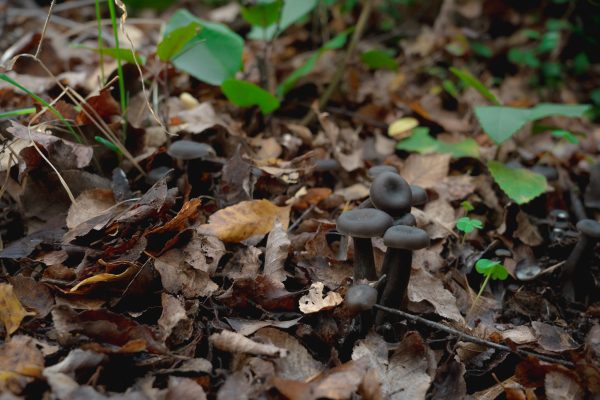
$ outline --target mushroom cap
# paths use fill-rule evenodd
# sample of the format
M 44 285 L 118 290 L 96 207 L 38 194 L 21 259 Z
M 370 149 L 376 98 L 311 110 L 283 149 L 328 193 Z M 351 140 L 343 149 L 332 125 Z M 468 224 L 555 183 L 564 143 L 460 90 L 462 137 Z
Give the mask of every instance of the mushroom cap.
M 398 171 L 396 167 L 389 165 L 377 165 L 379 166 L 374 166 L 368 169 L 367 175 L 370 179 L 374 179 L 380 174 L 384 172 L 391 172 L 397 174 L 398 174 Z
M 428 200 L 428 196 L 427 193 L 424 188 L 414 185 L 410 185 L 411 193 L 412 198 L 411 203 L 412 206 L 420 206 L 426 204 Z
M 363 238 L 368 238 L 382 236 L 387 229 L 393 224 L 393 218 L 381 210 L 369 208 L 363 209 L 355 209 L 342 213 L 336 221 L 337 229 L 340 233 L 354 237 Z
M 407 213 L 396 219 L 394 221 L 394 226 L 398 225 L 416 226 L 416 219 L 414 215 L 410 213 Z
M 600 239 L 600 223 L 594 220 L 590 219 L 584 219 L 579 221 L 576 225 L 577 229 L 585 235 L 596 239 Z
M 373 181 L 370 190 L 370 197 L 372 202 L 377 208 L 387 212 L 393 216 L 402 214 L 405 210 L 411 206 L 412 194 L 410 186 L 399 174 L 391 172 L 381 172 Z
M 396 225 L 388 229 L 383 236 L 384 243 L 387 247 L 408 250 L 418 250 L 429 246 L 430 238 L 424 230 L 414 227 L 403 225 Z
M 216 154 L 214 149 L 210 145 L 189 140 L 184 139 L 173 143 L 169 147 L 167 153 L 172 157 L 181 160 L 189 160 L 205 158 Z
M 371 309 L 377 301 L 378 291 L 373 287 L 367 284 L 356 284 L 347 289 L 344 301 L 347 307 L 353 314 Z

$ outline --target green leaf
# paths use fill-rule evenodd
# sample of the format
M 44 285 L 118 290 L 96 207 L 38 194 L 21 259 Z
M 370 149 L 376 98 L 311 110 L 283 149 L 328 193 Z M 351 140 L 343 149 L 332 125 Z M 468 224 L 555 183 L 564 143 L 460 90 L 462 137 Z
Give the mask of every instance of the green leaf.
M 347 40 L 347 38 L 351 30 L 347 30 L 342 32 L 327 42 L 307 59 L 303 65 L 298 68 L 293 72 L 277 87 L 276 92 L 277 95 L 281 100 L 285 94 L 294 87 L 300 78 L 310 73 L 314 68 L 318 59 L 325 51 L 338 49 L 344 46 Z
M 470 212 L 470 211 L 474 210 L 474 207 L 470 201 L 466 200 L 464 200 L 460 205 L 466 212 Z
M 523 168 L 511 168 L 497 161 L 488 161 L 487 166 L 492 176 L 496 182 L 505 193 L 510 198 L 518 204 L 524 204 L 530 201 L 546 191 L 547 187 L 547 183 L 546 178 L 542 175 Z
M 475 54 L 485 58 L 490 58 L 493 56 L 493 52 L 491 48 L 483 43 L 475 41 L 476 42 L 471 42 L 470 45 L 471 49 Z
M 396 148 L 400 150 L 417 152 L 423 154 L 436 153 L 446 153 L 450 154 L 455 158 L 468 157 L 479 158 L 479 147 L 476 141 L 470 138 L 454 143 L 448 143 L 435 139 L 429 135 L 429 129 L 424 127 L 418 127 L 413 129 L 411 136 L 398 142 Z
M 442 82 L 442 86 L 445 91 L 455 98 L 458 98 L 459 94 L 458 90 L 454 82 L 448 79 L 444 79 Z
M 101 136 L 95 136 L 94 139 L 99 143 L 103 145 L 112 151 L 118 154 L 122 154 L 122 152 L 115 144 Z
M 247 22 L 253 26 L 264 28 L 268 26 L 276 23 L 280 16 L 283 4 L 283 0 L 275 0 L 275 1 L 268 3 L 263 2 L 249 7 L 241 7 L 240 11 L 242 16 Z
M 158 45 L 156 53 L 161 60 L 166 62 L 171 61 L 180 53 L 186 44 L 196 36 L 201 29 L 201 25 L 197 22 L 192 22 L 187 25 L 173 30 L 166 34 Z
M 221 89 L 229 101 L 241 107 L 259 106 L 263 114 L 267 114 L 279 108 L 280 104 L 276 97 L 254 84 L 250 82 L 240 80 L 230 79 L 224 81 L 221 86 Z
M 534 52 L 530 50 L 525 50 L 517 48 L 511 48 L 508 53 L 508 59 L 513 63 L 519 65 L 523 65 L 528 66 L 532 68 L 539 68 L 540 64 L 540 61 Z
M 270 40 L 283 31 L 288 27 L 299 20 L 315 8 L 317 4 L 317 0 L 285 0 L 284 3 L 279 22 L 272 24 L 267 27 L 254 26 L 248 36 L 248 38 L 256 40 Z
M 191 23 L 198 23 L 202 28 L 183 48 L 173 61 L 175 67 L 204 82 L 214 85 L 220 85 L 224 80 L 233 78 L 242 66 L 242 57 L 244 42 L 242 38 L 223 24 L 204 21 L 196 17 L 183 8 L 176 11 L 167 23 L 165 30 L 166 35 L 179 28 L 187 26 Z
M 31 114 L 36 112 L 36 108 L 34 107 L 27 107 L 29 108 L 24 108 L 11 110 L 3 112 L 0 112 L 0 119 L 9 118 L 11 118 L 22 115 L 26 115 Z
M 116 59 L 120 58 L 123 62 L 124 61 L 128 63 L 134 64 L 137 59 L 137 64 L 144 65 L 145 63 L 145 57 L 131 51 L 131 49 L 121 48 L 96 48 L 85 46 L 74 46 L 75 48 L 79 48 L 88 50 Z
M 504 266 L 498 261 L 494 261 L 489 259 L 481 258 L 476 262 L 475 267 L 478 273 L 479 273 L 494 280 L 505 280 L 508 276 L 508 272 Z
M 361 54 L 360 58 L 362 62 L 372 69 L 379 69 L 396 70 L 399 66 L 397 61 L 386 51 L 382 50 L 371 50 Z
M 558 129 L 551 131 L 551 135 L 555 137 L 564 139 L 568 142 L 572 144 L 579 144 L 579 139 L 572 133 L 566 130 Z
M 475 108 L 475 113 L 483 129 L 498 145 L 508 139 L 528 122 L 554 115 L 559 115 L 569 117 L 582 117 L 590 107 L 589 105 L 569 105 L 542 103 L 530 109 L 496 106 L 480 106 Z
M 495 97 L 483 83 L 468 71 L 463 69 L 459 69 L 451 66 L 450 71 L 455 75 L 466 85 L 472 87 L 480 93 L 484 97 L 494 104 L 499 105 L 501 104 L 499 100 Z
M 456 228 L 460 231 L 464 232 L 465 233 L 470 233 L 476 229 L 480 229 L 483 227 L 482 222 L 476 219 L 472 219 L 468 217 L 461 217 L 463 218 L 459 218 L 456 222 Z

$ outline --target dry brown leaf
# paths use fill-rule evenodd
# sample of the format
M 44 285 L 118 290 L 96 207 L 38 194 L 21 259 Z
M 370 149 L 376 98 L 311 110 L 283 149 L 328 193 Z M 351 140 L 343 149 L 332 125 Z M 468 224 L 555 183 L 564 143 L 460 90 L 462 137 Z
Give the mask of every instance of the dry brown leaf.
M 561 352 L 575 349 L 579 346 L 567 332 L 556 326 L 537 321 L 533 321 L 532 326 L 538 339 L 538 344 L 546 350 L 556 352 Z
M 21 304 L 19 300 L 13 292 L 13 286 L 5 283 L 0 283 L 0 320 L 3 324 L 5 329 L 7 338 L 18 329 L 23 319 L 27 316 L 32 316 L 36 313 L 26 311 L 24 307 Z
M 186 255 L 183 249 L 171 249 L 159 257 L 154 260 L 154 266 L 160 275 L 162 284 L 165 290 L 172 294 L 182 294 L 187 298 L 193 298 L 209 296 L 219 288 L 210 278 L 210 273 L 195 268 L 186 261 Z
M 170 295 L 166 293 L 161 294 L 162 313 L 158 321 L 158 325 L 160 329 L 162 339 L 166 341 L 171 338 L 170 343 L 179 344 L 186 340 L 191 336 L 193 329 L 193 322 L 188 317 L 182 300 Z
M 525 244 L 529 246 L 534 247 L 539 245 L 544 241 L 536 226 L 532 224 L 527 214 L 520 210 L 516 216 L 517 228 L 514 233 L 514 236 L 520 240 Z
M 449 171 L 449 164 L 451 157 L 449 154 L 431 154 L 427 155 L 411 154 L 406 160 L 404 165 L 401 171 L 401 175 L 411 184 L 420 186 L 424 188 L 432 188 L 446 177 Z
M 456 304 L 456 298 L 449 291 L 445 289 L 441 281 L 422 268 L 416 269 L 412 268 L 408 289 L 408 299 L 412 302 L 418 303 L 424 301 L 430 304 L 434 307 L 436 313 L 443 317 L 460 323 L 464 323 L 464 319 L 461 314 Z
M 314 359 L 305 347 L 296 338 L 281 330 L 269 327 L 266 327 L 259 330 L 254 336 L 254 338 L 260 338 L 262 342 L 269 343 L 278 347 L 287 349 L 288 353 L 286 357 L 275 360 L 276 372 L 280 378 L 296 380 L 306 380 L 320 373 L 324 368 L 322 363 Z
M 313 313 L 333 308 L 342 303 L 343 299 L 339 293 L 332 291 L 328 292 L 327 295 L 323 295 L 324 286 L 323 282 L 316 282 L 311 285 L 308 293 L 299 299 L 299 307 L 300 311 L 306 314 Z
M 253 341 L 238 333 L 230 331 L 224 330 L 219 333 L 212 334 L 209 338 L 209 342 L 215 347 L 220 350 L 233 353 L 240 353 L 269 356 L 284 357 L 287 355 L 287 350 L 270 344 L 264 344 Z
M 36 347 L 33 339 L 27 336 L 17 335 L 5 343 L 0 349 L 0 393 L 6 393 L 8 390 L 18 395 L 26 384 L 34 378 L 40 378 L 44 367 L 44 358 L 40 350 Z
M 66 220 L 67 227 L 71 229 L 88 220 L 101 214 L 115 204 L 114 194 L 111 189 L 102 189 L 98 188 L 85 191 L 79 195 L 69 209 Z
M 174 376 L 170 376 L 169 379 L 167 391 L 165 395 L 165 400 L 195 399 L 196 400 L 206 400 L 207 398 L 202 386 L 197 383 L 194 379 Z
M 250 320 L 231 317 L 233 318 L 225 318 L 228 323 L 236 332 L 241 334 L 245 336 L 248 336 L 263 328 L 268 327 L 275 327 L 283 329 L 287 329 L 297 324 L 301 317 L 294 319 L 285 321 L 271 320 Z
M 284 269 L 284 265 L 287 258 L 291 242 L 288 237 L 287 232 L 278 220 L 276 222 L 274 227 L 268 235 L 265 253 L 265 261 L 263 273 L 275 282 L 280 283 L 283 288 L 283 281 L 287 280 L 287 275 Z
M 283 227 L 287 229 L 289 222 L 289 207 L 279 207 L 267 200 L 262 199 L 260 200 L 244 201 L 216 212 L 209 217 L 209 223 L 201 225 L 197 228 L 198 233 L 216 236 L 225 242 L 240 242 L 254 236 L 267 234 L 273 229 L 274 223 L 278 218 L 281 222 Z

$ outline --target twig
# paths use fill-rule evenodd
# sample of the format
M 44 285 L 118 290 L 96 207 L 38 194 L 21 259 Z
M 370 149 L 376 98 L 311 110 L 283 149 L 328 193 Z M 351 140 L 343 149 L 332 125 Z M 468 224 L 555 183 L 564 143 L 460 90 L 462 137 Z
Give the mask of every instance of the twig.
M 55 4 L 56 0 L 52 0 L 52 1 L 50 5 L 48 13 L 46 18 L 44 24 L 40 38 L 34 57 L 38 59 L 42 48 L 43 40 L 45 36 L 50 18 L 51 18 L 53 9 Z
M 328 102 L 340 83 L 348 64 L 352 57 L 358 43 L 367 24 L 373 5 L 374 0 L 365 0 L 359 18 L 343 60 L 338 67 L 329 85 L 320 98 L 318 104 L 320 109 L 326 106 Z M 314 120 L 315 114 L 312 108 L 303 120 L 301 124 L 306 125 Z
M 513 350 L 511 347 L 497 343 L 471 335 L 437 322 L 432 321 L 397 309 L 390 308 L 376 304 L 374 308 L 403 317 L 410 320 L 427 326 L 431 328 L 443 331 L 451 335 L 458 336 L 462 340 L 502 351 L 513 353 L 523 357 L 535 357 L 542 361 L 563 365 L 572 368 L 575 366 L 572 362 L 554 357 L 541 354 L 517 348 Z
M 316 206 L 317 205 L 313 204 L 311 206 L 304 211 L 288 229 L 288 233 L 293 231 L 301 222 Z

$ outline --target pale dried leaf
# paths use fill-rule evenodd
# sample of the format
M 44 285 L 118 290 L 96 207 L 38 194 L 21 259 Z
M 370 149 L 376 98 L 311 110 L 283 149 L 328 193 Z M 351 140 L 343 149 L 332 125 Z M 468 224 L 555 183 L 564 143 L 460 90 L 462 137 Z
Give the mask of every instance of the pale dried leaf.
M 182 300 L 170 295 L 166 293 L 161 294 L 162 313 L 158 321 L 158 325 L 160 329 L 161 337 L 165 342 L 171 335 L 175 336 L 174 343 L 180 343 L 187 339 L 191 336 L 193 329 L 193 322 L 188 317 Z
M 402 341 L 389 360 L 389 364 L 386 376 L 386 382 L 387 392 L 390 400 L 417 400 L 424 399 L 432 381 L 431 373 L 435 371 L 436 364 L 433 352 L 423 340 L 417 332 L 409 332 Z
M 353 201 L 366 198 L 369 194 L 369 188 L 365 185 L 361 183 L 357 183 L 348 187 L 335 190 L 335 194 L 343 197 L 347 201 Z
M 240 353 L 269 356 L 284 357 L 287 355 L 287 350 L 273 345 L 259 343 L 247 338 L 239 333 L 224 330 L 219 333 L 212 334 L 209 338 L 209 342 L 215 347 L 220 350 L 233 353 Z
M 517 228 L 514 233 L 515 237 L 522 241 L 526 245 L 533 247 L 540 245 L 544 241 L 536 226 L 532 224 L 527 214 L 520 210 L 516 216 Z
M 0 283 L 0 321 L 4 326 L 7 338 L 19 328 L 22 321 L 26 316 L 32 316 L 36 313 L 26 311 L 14 293 L 12 284 Z
M 464 319 L 461 314 L 456 304 L 456 298 L 445 288 L 440 280 L 436 278 L 424 269 L 412 269 L 408 289 L 408 299 L 412 302 L 418 303 L 424 301 L 430 304 L 434 307 L 436 313 L 443 317 L 460 323 L 464 323 Z
M 545 376 L 544 380 L 545 386 L 545 393 L 548 400 L 580 400 L 584 398 L 584 390 L 578 383 L 578 382 L 571 377 L 558 371 L 549 371 Z
M 204 234 L 213 235 L 226 242 L 239 242 L 258 235 L 264 235 L 270 232 L 273 228 L 275 222 L 278 218 L 286 230 L 289 222 L 289 207 L 279 207 L 267 200 L 262 199 L 260 200 L 244 201 L 216 212 L 209 217 L 209 223 L 201 225 L 197 228 L 197 233 Z
M 449 154 L 431 154 L 427 155 L 411 154 L 406 160 L 404 165 L 401 171 L 401 175 L 411 184 L 420 186 L 424 188 L 432 188 L 447 176 L 449 171 L 449 164 L 451 157 Z
M 182 294 L 187 298 L 193 298 L 210 296 L 219 287 L 210 279 L 210 275 L 207 272 L 196 269 L 189 265 L 185 260 L 185 253 L 180 249 L 172 249 L 154 260 L 154 266 L 160 275 L 162 284 L 165 290 L 172 294 Z
M 306 314 L 318 312 L 322 310 L 330 309 L 342 303 L 343 299 L 339 293 L 332 291 L 328 292 L 327 295 L 323 295 L 324 286 L 323 282 L 314 282 L 309 289 L 308 293 L 299 299 L 299 307 L 300 311 Z

